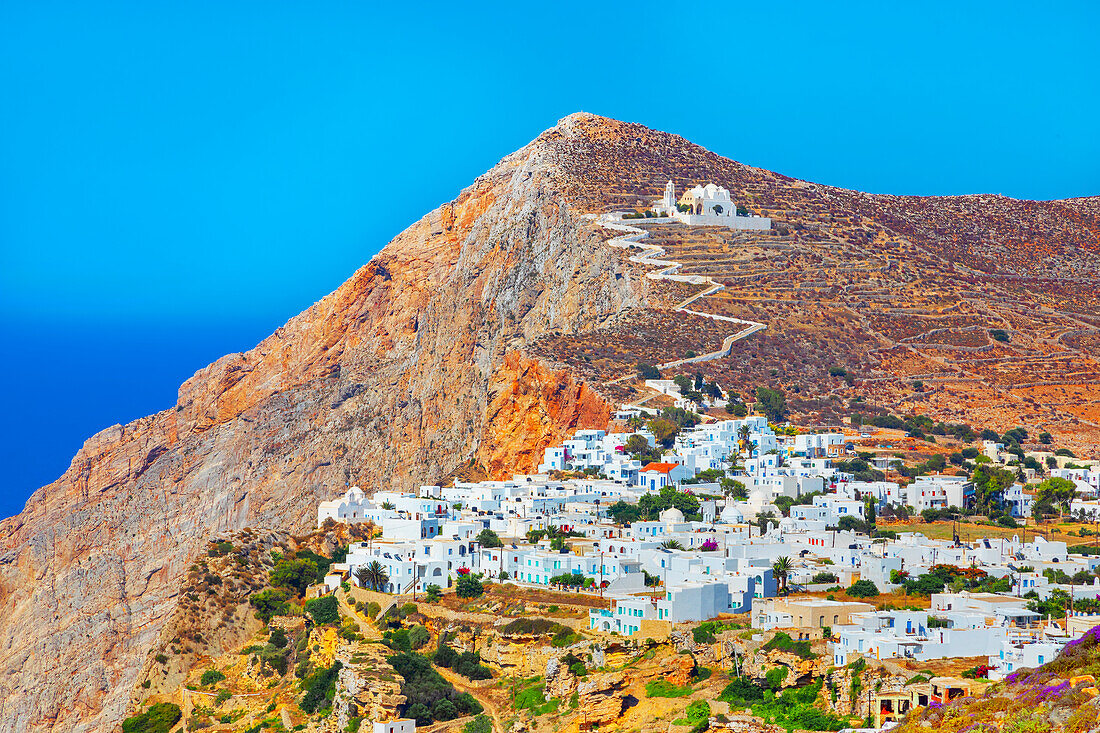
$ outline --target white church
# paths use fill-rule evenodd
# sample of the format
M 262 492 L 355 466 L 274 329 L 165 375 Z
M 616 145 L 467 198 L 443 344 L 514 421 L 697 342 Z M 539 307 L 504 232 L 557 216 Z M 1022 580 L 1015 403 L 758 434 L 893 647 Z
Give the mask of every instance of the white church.
M 738 216 L 736 204 L 732 200 L 728 189 L 711 183 L 704 186 L 697 185 L 685 192 L 678 202 L 675 197 L 675 185 L 670 179 L 665 188 L 664 196 L 652 206 L 658 214 L 670 216 L 683 223 L 698 226 L 722 226 L 736 229 L 753 230 L 768 230 L 772 227 L 770 218 L 755 216 Z

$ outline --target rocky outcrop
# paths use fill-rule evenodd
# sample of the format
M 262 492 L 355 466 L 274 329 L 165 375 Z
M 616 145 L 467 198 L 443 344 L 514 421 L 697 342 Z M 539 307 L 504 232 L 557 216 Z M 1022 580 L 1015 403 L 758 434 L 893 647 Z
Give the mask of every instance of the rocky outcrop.
M 663 679 L 676 686 L 686 686 L 690 684 L 697 670 L 697 664 L 695 658 L 690 654 L 682 652 L 658 667 L 638 669 L 631 672 L 631 682 L 643 684 L 656 679 Z
M 542 460 L 544 448 L 561 442 L 577 428 L 606 428 L 612 412 L 611 405 L 588 385 L 573 378 L 569 372 L 551 368 L 541 361 L 512 352 L 507 354 L 501 367 L 494 376 L 484 438 L 479 449 L 477 459 L 495 477 L 510 477 L 513 473 L 534 472 Z
M 578 684 L 577 690 L 579 710 L 583 711 L 584 721 L 587 726 L 608 724 L 617 720 L 625 707 L 625 692 L 626 682 L 623 672 L 610 673 L 591 675 Z
M 400 694 L 403 678 L 395 672 L 386 660 L 389 650 L 377 644 L 362 644 L 355 647 L 355 664 L 348 657 L 340 671 L 337 687 L 341 692 L 334 701 L 334 715 L 336 722 L 335 730 L 344 730 L 352 717 L 357 716 L 370 720 L 388 720 L 397 717 L 399 707 L 406 703 L 406 697 Z
M 571 672 L 567 665 L 557 656 L 553 656 L 547 661 L 545 672 L 544 694 L 549 698 L 555 698 L 566 701 L 577 689 L 579 678 Z
M 777 649 L 770 650 L 761 648 L 744 656 L 742 669 L 745 676 L 762 681 L 770 670 L 778 668 L 786 669 L 787 673 L 781 683 L 781 687 L 793 687 L 823 674 L 828 667 L 827 657 L 819 656 L 806 658 L 790 652 Z

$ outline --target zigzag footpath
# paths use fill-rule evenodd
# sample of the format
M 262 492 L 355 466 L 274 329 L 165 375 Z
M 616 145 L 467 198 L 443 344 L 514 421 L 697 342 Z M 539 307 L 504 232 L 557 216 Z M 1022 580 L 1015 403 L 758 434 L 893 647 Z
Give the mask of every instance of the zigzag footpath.
M 622 223 L 622 212 L 590 216 L 596 223 L 610 230 L 623 233 L 608 240 L 606 244 L 618 248 L 640 247 L 644 253 L 629 257 L 630 262 L 659 268 L 645 274 L 648 279 L 670 281 L 710 286 L 679 303 L 674 310 L 719 321 L 743 324 L 745 328 L 725 338 L 720 349 L 700 355 L 656 365 L 658 369 L 672 368 L 686 364 L 722 358 L 730 354 L 734 343 L 766 328 L 766 324 L 693 310 L 687 307 L 695 301 L 725 288 L 708 276 L 673 274 L 681 268 L 681 264 L 670 260 L 658 259 L 666 253 L 661 246 L 640 243 L 648 235 L 648 231 Z M 604 383 L 612 384 L 633 378 L 629 375 Z

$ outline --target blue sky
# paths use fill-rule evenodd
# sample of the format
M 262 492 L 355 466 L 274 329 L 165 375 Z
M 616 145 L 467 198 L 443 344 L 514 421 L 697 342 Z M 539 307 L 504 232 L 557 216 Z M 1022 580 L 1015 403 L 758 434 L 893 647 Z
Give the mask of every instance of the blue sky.
M 724 5 L 724 13 L 699 21 L 665 3 L 446 4 L 290 3 L 58 3 L 38 1 L 0 3 L 0 323 L 0 342 L 8 346 L 0 371 L 0 399 L 7 409 L 0 436 L 0 516 L 16 513 L 32 490 L 58 477 L 84 439 L 102 428 L 168 407 L 181 380 L 225 352 L 245 349 L 336 286 L 409 223 L 455 194 L 481 172 L 571 111 L 586 110 L 676 132 L 729 157 L 805 179 L 877 192 L 932 194 L 991 192 L 1032 199 L 1100 194 L 1099 6 L 1087 3 L 1030 5 L 1009 3 Z

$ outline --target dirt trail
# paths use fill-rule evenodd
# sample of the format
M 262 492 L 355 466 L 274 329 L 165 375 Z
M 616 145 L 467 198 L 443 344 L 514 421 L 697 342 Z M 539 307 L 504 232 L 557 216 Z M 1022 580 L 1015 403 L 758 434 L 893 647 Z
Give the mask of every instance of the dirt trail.
M 491 699 L 485 694 L 483 689 L 472 685 L 463 677 L 446 668 L 434 667 L 438 672 L 460 692 L 468 692 L 485 708 L 485 712 L 492 716 L 495 733 L 505 733 L 505 728 L 495 705 Z
M 380 641 L 382 637 L 380 633 L 371 623 L 364 621 L 357 611 L 348 604 L 346 595 L 343 589 L 336 590 L 336 596 L 340 610 L 348 617 L 352 619 L 357 625 L 361 634 L 369 641 Z

